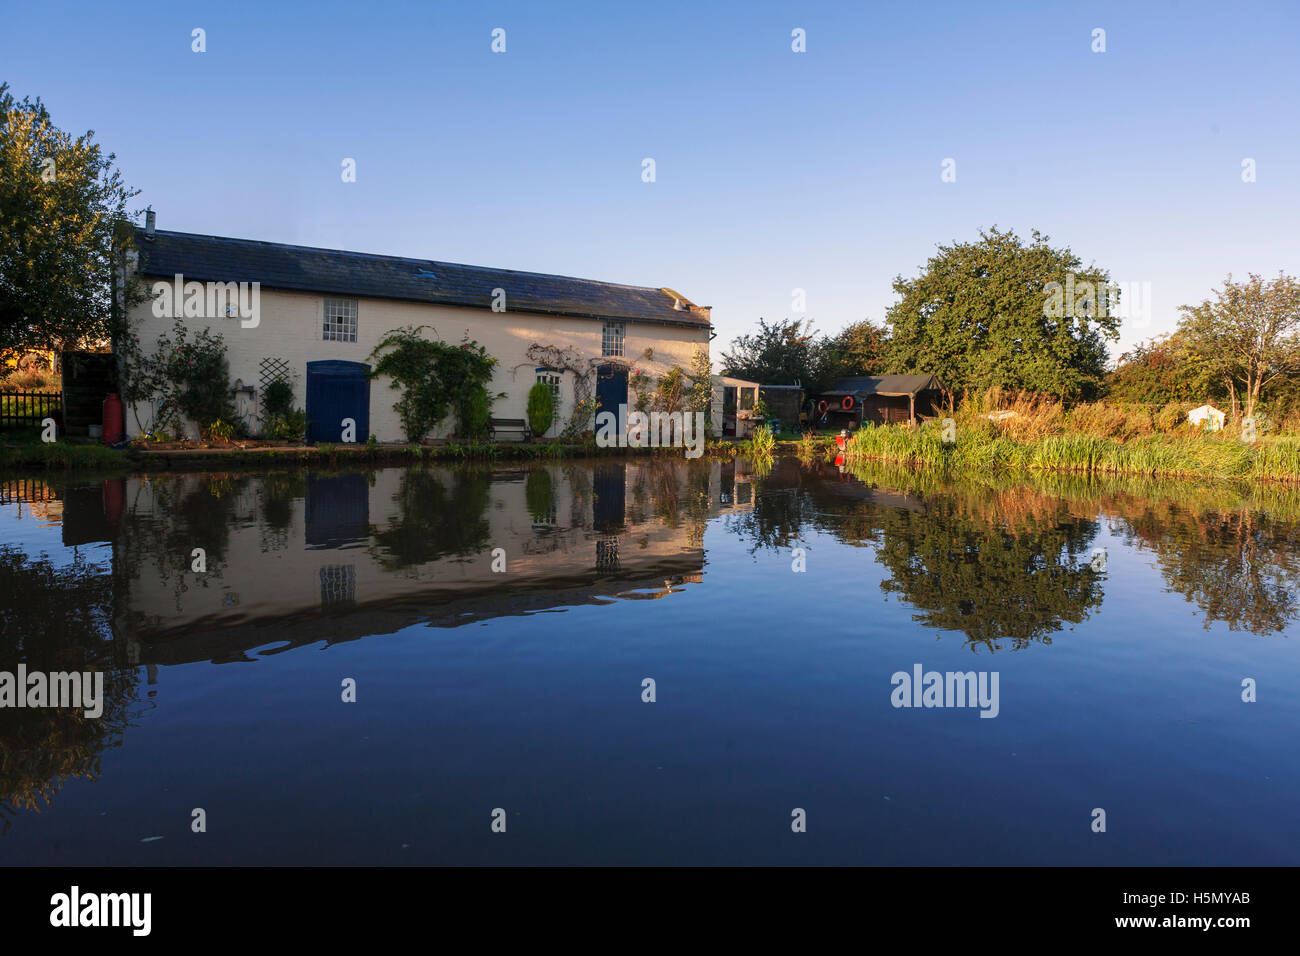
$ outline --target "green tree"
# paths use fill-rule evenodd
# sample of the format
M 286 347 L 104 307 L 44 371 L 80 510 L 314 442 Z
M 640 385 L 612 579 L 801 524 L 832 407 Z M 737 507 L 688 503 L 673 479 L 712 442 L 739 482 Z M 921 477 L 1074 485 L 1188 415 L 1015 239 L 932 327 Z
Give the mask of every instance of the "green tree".
M 1258 275 L 1250 274 L 1245 282 L 1234 282 L 1229 274 L 1221 289 L 1213 291 L 1214 297 L 1194 306 L 1182 305 L 1179 330 L 1191 346 L 1204 356 L 1207 369 L 1221 377 L 1230 394 L 1235 418 L 1238 398 L 1246 417 L 1252 417 L 1264 390 L 1280 379 L 1295 375 L 1300 369 L 1300 280 L 1280 272 L 1277 277 L 1267 282 Z
M 710 358 L 707 349 L 695 349 L 687 374 L 688 386 L 685 402 L 687 412 L 701 412 L 705 415 L 706 432 L 711 434 L 712 426 L 712 407 L 713 395 Z
M 1106 271 L 1092 265 L 1086 268 L 1070 248 L 1051 248 L 1048 238 L 1034 231 L 1029 242 L 996 227 L 981 233 L 979 241 L 942 246 L 916 279 L 897 277 L 892 287 L 901 298 L 886 315 L 890 330 L 889 370 L 937 374 L 951 392 L 992 387 L 1033 390 L 1071 400 L 1094 397 L 1103 385 L 1107 361 L 1106 340 L 1118 340 L 1119 318 L 1113 312 L 1119 297 Z
M 134 238 L 126 203 L 139 191 L 126 188 L 113 164 L 116 156 L 103 154 L 90 132 L 75 138 L 55 126 L 40 99 L 16 101 L 5 84 L 0 84 L 0 353 L 62 347 L 112 340 L 121 332 L 125 309 L 143 296 L 135 284 L 126 289 L 117 281 Z
M 814 331 L 811 320 L 781 320 L 770 323 L 760 317 L 758 332 L 733 339 L 730 350 L 722 355 L 722 374 L 768 385 L 802 384 L 811 390 L 819 389 L 825 377 L 825 340 Z
M 862 320 L 848 326 L 830 339 L 825 345 L 825 375 L 830 380 L 851 376 L 880 374 L 886 370 L 888 361 L 889 335 L 888 329 L 869 320 Z
M 1108 377 L 1107 396 L 1117 401 L 1142 403 L 1195 402 L 1216 398 L 1225 393 L 1216 375 L 1208 374 L 1201 356 L 1191 349 L 1182 334 L 1175 333 L 1139 343 L 1119 357 L 1115 370 Z

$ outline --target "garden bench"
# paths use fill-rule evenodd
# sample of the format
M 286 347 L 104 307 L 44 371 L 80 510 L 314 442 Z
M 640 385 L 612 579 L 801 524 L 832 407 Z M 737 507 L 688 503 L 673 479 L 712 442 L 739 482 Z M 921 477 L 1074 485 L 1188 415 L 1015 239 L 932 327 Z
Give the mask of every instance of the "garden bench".
M 509 432 L 518 431 L 521 436 L 520 441 L 526 441 L 532 434 L 526 419 L 505 419 L 491 418 L 488 424 L 489 437 L 493 440 L 498 440 L 498 434 L 502 432 Z

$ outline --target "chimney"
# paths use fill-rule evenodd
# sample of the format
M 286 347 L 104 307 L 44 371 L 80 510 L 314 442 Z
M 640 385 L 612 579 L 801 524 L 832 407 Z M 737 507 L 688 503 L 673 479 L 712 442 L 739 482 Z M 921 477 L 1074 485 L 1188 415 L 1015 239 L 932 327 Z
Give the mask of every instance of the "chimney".
M 146 208 L 146 215 L 145 236 L 147 240 L 151 241 L 154 239 L 156 220 L 156 212 L 151 208 Z

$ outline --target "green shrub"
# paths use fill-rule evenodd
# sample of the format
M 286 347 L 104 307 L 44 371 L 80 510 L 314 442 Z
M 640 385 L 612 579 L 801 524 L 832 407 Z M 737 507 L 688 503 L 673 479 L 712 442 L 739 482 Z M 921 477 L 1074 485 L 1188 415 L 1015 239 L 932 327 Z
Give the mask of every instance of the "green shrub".
M 460 431 L 464 437 L 479 438 L 485 435 L 490 417 L 490 400 L 486 389 L 480 384 L 471 388 L 460 408 Z
M 293 409 L 278 418 L 268 421 L 266 431 L 269 437 L 279 440 L 296 441 L 302 441 L 306 433 L 308 422 L 305 412 L 300 409 Z
M 233 436 L 235 431 L 235 426 L 230 422 L 221 419 L 217 419 L 208 426 L 206 430 L 209 439 L 221 442 L 229 442 Z
M 269 420 L 283 417 L 293 410 L 293 387 L 291 382 L 285 379 L 274 379 L 265 386 L 262 397 L 264 415 Z
M 550 427 L 554 416 L 553 392 L 550 386 L 544 383 L 538 382 L 532 386 L 528 395 L 527 410 L 528 423 L 533 435 L 542 436 Z
M 160 400 L 160 416 L 157 427 L 168 429 L 179 427 L 181 416 L 199 424 L 218 420 L 234 421 L 237 417 L 231 392 L 226 348 L 221 335 L 200 328 L 190 339 L 190 330 L 178 318 L 171 333 L 159 337 L 155 353 L 148 362 L 153 392 Z

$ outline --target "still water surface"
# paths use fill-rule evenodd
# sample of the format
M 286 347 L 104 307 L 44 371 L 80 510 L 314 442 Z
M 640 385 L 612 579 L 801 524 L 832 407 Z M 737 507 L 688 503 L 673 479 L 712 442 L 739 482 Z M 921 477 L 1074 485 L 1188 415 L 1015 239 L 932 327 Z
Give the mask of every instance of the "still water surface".
M 852 864 L 1300 864 L 1300 602 L 1300 492 L 1056 479 L 1029 484 L 948 481 L 883 467 L 848 474 L 827 463 L 635 461 L 322 473 L 152 475 L 89 481 L 0 480 L 0 671 L 106 669 L 109 701 L 98 721 L 67 710 L 0 709 L 0 864 L 848 863 Z M 891 676 L 923 670 L 998 673 L 998 716 L 988 720 L 971 708 L 894 708 Z M 791 832 L 793 809 L 806 810 L 807 833 Z M 193 809 L 206 811 L 207 833 L 191 832 Z M 506 833 L 492 833 L 493 809 L 506 810 Z M 1244 679 L 1257 682 L 1257 703 L 1242 702 Z M 1106 810 L 1106 833 L 1092 832 L 1094 808 Z M 342 701 L 344 679 L 356 681 L 356 703 Z M 643 702 L 643 679 L 655 680 L 655 702 Z

